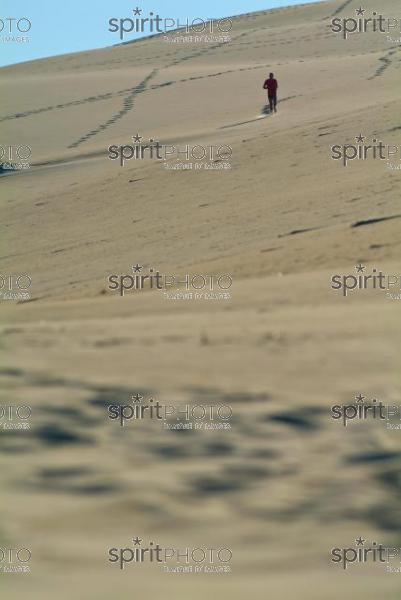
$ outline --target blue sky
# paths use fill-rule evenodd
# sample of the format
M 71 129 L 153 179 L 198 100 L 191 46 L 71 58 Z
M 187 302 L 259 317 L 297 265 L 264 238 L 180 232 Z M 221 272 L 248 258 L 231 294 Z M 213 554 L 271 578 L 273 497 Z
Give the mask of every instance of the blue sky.
M 84 50 L 109 46 L 119 42 L 119 34 L 108 31 L 110 18 L 133 18 L 133 10 L 137 7 L 142 10 L 141 17 L 146 18 L 152 12 L 162 18 L 179 19 L 184 23 L 187 18 L 190 22 L 195 18 L 205 20 L 283 6 L 302 4 L 306 0 L 227 0 L 223 6 L 215 0 L 204 0 L 200 3 L 186 0 L 61 0 L 0 0 L 0 28 L 4 25 L 0 35 L 0 66 L 29 60 Z M 26 36 L 30 40 L 22 43 L 16 41 L 5 43 L 4 36 Z M 125 40 L 136 39 L 142 34 L 134 32 L 125 36 Z M 25 33 L 19 33 L 17 29 L 30 30 Z M 150 35 L 147 30 L 142 35 Z

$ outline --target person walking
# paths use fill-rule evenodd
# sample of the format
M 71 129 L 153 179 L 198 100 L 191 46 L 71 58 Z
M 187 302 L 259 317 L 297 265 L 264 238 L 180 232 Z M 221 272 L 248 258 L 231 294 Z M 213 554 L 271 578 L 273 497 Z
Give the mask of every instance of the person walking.
M 269 106 L 270 108 L 270 113 L 277 112 L 277 98 L 278 82 L 274 77 L 274 73 L 270 73 L 269 78 L 264 81 L 263 89 L 267 90 Z

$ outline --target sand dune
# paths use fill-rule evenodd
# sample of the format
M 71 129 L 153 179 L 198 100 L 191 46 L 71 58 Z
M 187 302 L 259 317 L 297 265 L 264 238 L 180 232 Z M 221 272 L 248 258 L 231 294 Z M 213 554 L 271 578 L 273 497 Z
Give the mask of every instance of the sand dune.
M 32 576 L 4 578 L 8 598 L 70 598 L 100 599 L 137 593 L 144 597 L 236 599 L 245 596 L 319 599 L 397 597 L 397 579 L 375 565 L 356 567 L 345 574 L 330 562 L 330 548 L 350 544 L 359 536 L 400 546 L 400 434 L 372 421 L 345 429 L 329 417 L 332 404 L 349 404 L 359 392 L 388 404 L 400 403 L 399 304 L 376 290 L 355 292 L 345 298 L 331 290 L 330 279 L 334 273 L 354 273 L 357 263 L 392 274 L 399 273 L 400 229 L 399 174 L 380 160 L 356 161 L 346 168 L 330 158 L 330 145 L 352 143 L 358 134 L 400 144 L 401 47 L 372 32 L 343 40 L 328 29 L 331 17 L 354 15 L 360 3 L 339 0 L 244 15 L 235 19 L 230 43 L 172 45 L 158 37 L 104 49 L 24 63 L 2 69 L 0 119 L 3 139 L 32 147 L 31 169 L 2 176 L 1 273 L 31 275 L 31 302 L 1 302 L 2 403 L 33 406 L 31 430 L 0 433 L 3 467 L 1 542 L 32 548 Z M 120 573 L 107 563 L 107 548 L 128 543 L 135 535 L 169 546 L 225 546 L 233 549 L 233 573 L 223 576 L 168 575 L 145 565 Z M 107 406 L 126 402 L 136 392 L 166 404 L 227 404 L 234 410 L 230 430 L 170 431 L 147 419 L 120 428 L 107 418 Z M 231 300 L 168 300 L 158 290 L 130 291 L 122 298 L 108 289 L 109 274 L 131 274 L 135 264 L 172 274 L 231 274 Z M 159 160 L 130 160 L 122 167 L 108 158 L 108 146 L 130 144 L 135 134 L 170 146 L 199 145 L 232 147 L 231 169 L 172 170 Z M 262 83 L 271 69 L 281 82 L 277 117 L 267 114 Z M 396 0 L 381 0 L 382 14 L 398 15 Z M 376 8 L 372 0 L 363 3 L 369 14 Z

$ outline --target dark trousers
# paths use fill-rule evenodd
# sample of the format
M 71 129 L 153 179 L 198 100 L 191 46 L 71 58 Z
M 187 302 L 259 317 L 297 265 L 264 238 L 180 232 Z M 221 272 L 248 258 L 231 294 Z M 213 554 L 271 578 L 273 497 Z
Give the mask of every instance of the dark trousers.
M 270 108 L 270 112 L 273 112 L 273 109 L 276 108 L 277 104 L 277 94 L 275 93 L 273 94 L 268 94 L 268 99 Z

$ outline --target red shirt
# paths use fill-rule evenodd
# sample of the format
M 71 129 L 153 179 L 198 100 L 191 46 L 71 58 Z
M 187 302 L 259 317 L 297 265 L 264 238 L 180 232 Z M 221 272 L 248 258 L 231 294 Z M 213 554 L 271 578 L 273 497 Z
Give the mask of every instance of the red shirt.
M 268 90 L 268 94 L 275 94 L 277 90 L 278 87 L 278 83 L 276 79 L 270 79 L 270 78 L 266 80 L 263 87 Z

